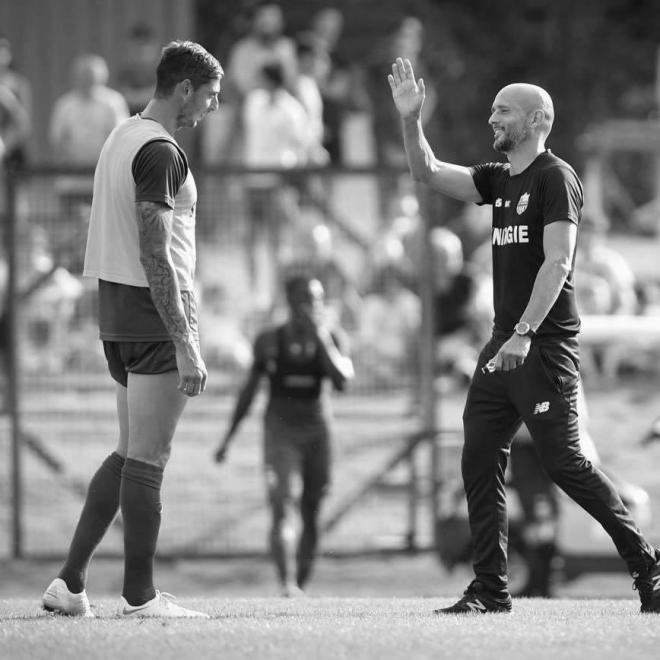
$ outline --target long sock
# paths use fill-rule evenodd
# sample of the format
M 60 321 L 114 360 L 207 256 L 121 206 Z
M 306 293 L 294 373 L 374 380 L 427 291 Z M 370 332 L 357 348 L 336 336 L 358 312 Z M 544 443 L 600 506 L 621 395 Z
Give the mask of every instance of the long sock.
M 58 576 L 65 581 L 69 590 L 74 593 L 79 593 L 84 590 L 90 561 L 94 552 L 116 515 L 119 507 L 119 495 L 124 458 L 115 452 L 106 458 L 90 481 L 85 501 L 68 553 L 65 563 Z
M 123 468 L 120 495 L 120 503 L 124 526 L 124 553 L 125 557 L 123 595 L 130 605 L 141 605 L 155 597 L 155 590 L 153 580 L 153 566 L 161 520 L 161 510 L 160 492 L 163 476 L 163 469 L 147 463 L 128 458 Z
M 296 578 L 297 584 L 300 588 L 304 588 L 310 577 L 315 557 L 318 540 L 318 532 L 317 519 L 320 502 L 316 501 L 306 502 L 304 496 L 301 507 L 303 526 L 297 552 L 297 573 Z

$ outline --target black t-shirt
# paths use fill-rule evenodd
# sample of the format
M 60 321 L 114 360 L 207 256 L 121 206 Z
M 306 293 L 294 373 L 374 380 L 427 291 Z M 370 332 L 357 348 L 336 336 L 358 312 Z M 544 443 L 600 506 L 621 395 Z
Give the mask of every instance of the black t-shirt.
M 132 172 L 136 187 L 136 202 L 150 202 L 163 203 L 173 209 L 175 205 L 175 198 L 188 173 L 188 164 L 184 153 L 171 141 L 164 139 L 157 139 L 146 143 L 137 153 L 132 164 Z
M 573 168 L 548 150 L 540 155 L 521 174 L 511 175 L 509 164 L 499 163 L 480 164 L 472 168 L 473 179 L 484 203 L 493 205 L 492 244 L 495 332 L 511 333 L 528 303 L 537 274 L 544 260 L 543 235 L 545 226 L 558 221 L 579 223 L 583 197 L 582 186 Z M 579 331 L 580 325 L 574 289 L 572 268 L 555 303 L 537 331 L 539 335 L 574 335 Z

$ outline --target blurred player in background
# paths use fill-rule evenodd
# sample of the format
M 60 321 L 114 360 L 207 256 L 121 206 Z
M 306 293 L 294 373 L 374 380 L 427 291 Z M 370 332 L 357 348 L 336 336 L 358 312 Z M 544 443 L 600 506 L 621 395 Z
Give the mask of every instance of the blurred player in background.
M 573 283 L 577 230 L 582 208 L 582 186 L 572 167 L 545 148 L 554 118 L 553 101 L 543 88 L 521 83 L 506 86 L 495 96 L 489 121 L 494 133 L 493 149 L 506 155 L 509 163 L 486 163 L 471 168 L 438 161 L 426 139 L 420 122 L 425 93 L 424 81 L 416 79 L 409 59 L 396 58 L 388 78 L 396 107 L 402 119 L 405 150 L 413 178 L 459 200 L 493 205 L 492 238 L 493 279 L 495 316 L 493 334 L 481 353 L 470 386 L 463 415 L 464 429 L 462 472 L 474 551 L 473 563 L 475 577 L 458 603 L 435 611 L 440 614 L 508 612 L 513 608 L 508 586 L 507 553 L 507 516 L 504 476 L 513 435 L 523 421 L 527 426 L 549 477 L 604 527 L 627 565 L 640 596 L 642 612 L 660 612 L 660 554 L 643 537 L 610 480 L 581 451 L 577 404 L 579 373 L 578 333 L 580 326 Z
M 195 268 L 195 212 L 197 197 L 195 184 L 185 156 L 173 137 L 178 128 L 193 127 L 217 107 L 223 70 L 218 61 L 196 43 L 175 41 L 164 47 L 157 69 L 155 93 L 141 115 L 136 115 L 119 125 L 106 140 L 96 170 L 84 274 L 99 280 L 99 329 L 111 376 L 116 382 L 116 398 L 120 433 L 117 449 L 107 457 L 91 480 L 86 501 L 62 570 L 42 596 L 45 609 L 75 616 L 93 616 L 85 589 L 89 561 L 120 508 L 124 527 L 124 582 L 118 615 L 124 617 L 208 617 L 201 613 L 183 608 L 153 586 L 153 565 L 161 519 L 160 489 L 176 426 L 188 399 L 204 391 L 208 372 L 200 354 L 193 280 Z
M 261 332 L 255 340 L 253 366 L 238 396 L 229 427 L 215 455 L 216 462 L 224 461 L 230 444 L 242 420 L 249 411 L 262 377 L 267 376 L 270 384 L 269 397 L 264 419 L 264 444 L 266 480 L 272 516 L 270 545 L 283 595 L 289 597 L 299 594 L 309 579 L 316 551 L 318 536 L 317 523 L 321 503 L 329 484 L 330 468 L 330 415 L 323 388 L 324 380 L 329 379 L 335 389 L 342 390 L 346 382 L 353 377 L 353 364 L 348 356 L 339 330 L 329 330 L 324 321 L 324 292 L 320 281 L 303 276 L 292 276 L 285 284 L 289 313 L 289 320 L 278 326 Z M 296 484 L 302 486 L 299 504 L 302 526 L 298 541 L 293 514 Z

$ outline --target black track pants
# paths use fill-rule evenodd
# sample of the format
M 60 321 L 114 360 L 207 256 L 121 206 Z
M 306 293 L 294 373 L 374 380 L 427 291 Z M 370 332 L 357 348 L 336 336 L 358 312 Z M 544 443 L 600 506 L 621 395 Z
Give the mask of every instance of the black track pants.
M 507 589 L 507 519 L 505 485 L 505 474 L 512 438 L 522 421 L 526 424 L 548 474 L 557 485 L 599 522 L 610 536 L 631 573 L 644 568 L 652 561 L 656 553 L 639 531 L 610 480 L 584 457 L 580 448 L 577 411 L 578 347 L 576 338 L 535 338 L 524 364 L 509 372 L 485 372 L 481 369 L 496 353 L 504 340 L 494 337 L 482 351 L 469 391 L 463 415 L 464 443 L 462 458 L 462 474 L 466 493 L 473 546 L 475 576 L 491 589 L 499 591 Z

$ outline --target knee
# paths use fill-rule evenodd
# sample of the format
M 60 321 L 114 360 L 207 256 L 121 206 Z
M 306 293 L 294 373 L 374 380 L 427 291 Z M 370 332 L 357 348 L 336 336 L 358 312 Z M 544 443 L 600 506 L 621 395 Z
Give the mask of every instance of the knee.
M 293 507 L 293 503 L 290 495 L 278 489 L 269 490 L 269 499 L 272 521 L 274 526 L 280 526 L 285 523 L 286 520 L 290 518 Z
M 129 458 L 156 466 L 164 469 L 168 463 L 171 453 L 171 445 L 164 447 L 141 447 L 137 448 L 133 447 L 128 449 L 125 457 Z
M 543 463 L 545 469 L 548 475 L 553 482 L 560 485 L 569 478 L 574 475 L 582 473 L 589 468 L 590 464 L 584 456 L 580 454 L 569 456 L 562 455 L 556 456 L 545 456 Z

